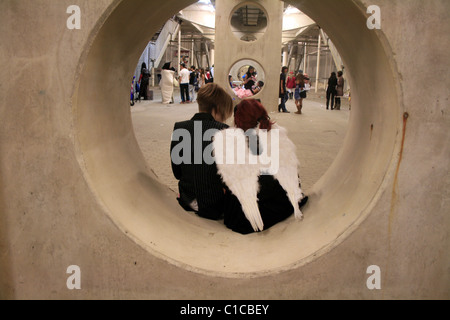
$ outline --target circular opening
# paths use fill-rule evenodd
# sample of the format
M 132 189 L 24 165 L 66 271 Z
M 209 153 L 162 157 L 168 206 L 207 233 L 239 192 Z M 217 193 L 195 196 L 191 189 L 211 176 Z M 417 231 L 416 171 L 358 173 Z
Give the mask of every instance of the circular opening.
M 148 0 L 137 10 L 132 1 L 115 2 L 98 23 L 80 60 L 80 73 L 73 101 L 78 158 L 86 179 L 100 205 L 119 228 L 137 243 L 154 255 L 183 268 L 211 275 L 230 277 L 256 277 L 296 268 L 329 251 L 340 243 L 367 217 L 380 195 L 385 190 L 384 179 L 392 170 L 392 165 L 399 138 L 398 133 L 402 118 L 395 74 L 390 51 L 382 33 L 365 28 L 367 18 L 364 7 L 359 1 L 301 0 L 291 2 L 320 24 L 332 39 L 352 73 L 352 114 L 343 148 L 330 168 L 311 190 L 310 201 L 304 212 L 306 218 L 301 222 L 287 221 L 263 233 L 244 236 L 233 233 L 214 222 L 187 215 L 173 199 L 173 192 L 159 182 L 148 168 L 134 135 L 128 99 L 129 74 L 151 35 L 171 16 L 193 1 L 167 0 L 162 6 L 157 0 Z M 123 28 L 123 20 L 128 22 L 127 28 Z M 340 17 L 345 17 L 346 23 L 341 23 Z M 106 53 L 105 48 L 114 48 Z M 148 28 L 140 28 L 144 23 Z
M 250 59 L 237 61 L 230 69 L 229 74 L 229 81 L 234 95 L 241 99 L 253 98 L 264 89 L 265 81 L 265 75 L 264 68 L 257 62 Z
M 266 31 L 268 25 L 268 21 L 267 16 L 263 8 L 259 5 L 255 3 L 245 3 L 244 5 L 240 5 L 233 11 L 230 22 L 230 26 L 234 35 L 240 40 L 246 42 L 251 42 L 255 41 L 259 39 L 263 36 Z

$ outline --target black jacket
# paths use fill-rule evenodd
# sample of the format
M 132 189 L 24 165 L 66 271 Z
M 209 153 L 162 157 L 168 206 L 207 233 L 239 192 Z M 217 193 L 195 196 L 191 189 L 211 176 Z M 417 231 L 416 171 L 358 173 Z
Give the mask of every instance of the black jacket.
M 189 206 L 192 201 L 197 200 L 198 206 L 198 215 L 204 218 L 215 220 L 220 220 L 223 216 L 223 207 L 225 199 L 224 186 L 220 177 L 217 172 L 217 168 L 215 163 L 208 165 L 202 160 L 200 164 L 194 164 L 195 156 L 195 145 L 202 146 L 201 152 L 202 156 L 204 151 L 212 142 L 211 139 L 207 141 L 203 141 L 203 137 L 206 131 L 213 129 L 222 130 L 229 127 L 225 124 L 215 121 L 211 114 L 205 113 L 198 113 L 190 120 L 176 123 L 173 130 L 184 129 L 188 131 L 190 136 L 191 158 L 191 162 L 187 163 L 175 164 L 172 157 L 172 170 L 175 177 L 179 182 L 179 190 L 180 196 L 178 200 L 181 206 L 186 210 L 193 211 Z M 183 141 L 172 141 L 171 146 L 171 157 L 173 149 Z M 196 124 L 201 126 L 201 131 L 195 132 L 196 128 Z M 196 141 L 195 139 L 202 139 L 202 141 Z
M 286 93 L 286 75 L 285 73 L 281 73 L 280 76 L 279 94 L 280 99 L 281 98 L 284 98 Z M 283 94 L 282 91 L 282 87 L 283 89 Z
M 338 83 L 338 79 L 336 78 L 330 77 L 328 81 L 328 86 L 327 91 L 336 93 L 336 87 Z
M 264 230 L 268 229 L 291 216 L 294 212 L 294 208 L 288 198 L 286 192 L 281 186 L 279 182 L 272 176 L 260 176 L 259 181 L 260 189 L 258 193 L 258 205 L 262 219 L 264 223 Z M 250 223 L 245 216 L 239 201 L 231 192 L 227 192 L 227 200 L 225 208 L 225 216 L 224 223 L 229 229 L 242 234 L 249 234 L 254 232 L 254 231 Z

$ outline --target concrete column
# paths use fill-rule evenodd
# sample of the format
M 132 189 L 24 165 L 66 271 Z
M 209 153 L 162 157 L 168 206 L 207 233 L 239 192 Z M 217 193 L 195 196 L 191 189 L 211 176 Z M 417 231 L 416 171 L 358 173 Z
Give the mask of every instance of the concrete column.
M 213 67 L 211 66 L 215 65 L 215 48 L 211 48 L 210 51 L 210 65 L 211 63 L 210 67 Z
M 307 46 L 305 41 L 304 46 L 304 57 L 303 66 L 303 70 L 306 74 L 307 62 L 307 57 L 308 59 L 307 52 Z
M 282 54 L 282 66 L 287 66 L 288 64 L 288 47 L 286 44 L 284 47 L 283 45 Z
M 181 28 L 178 32 L 178 54 L 177 65 L 178 75 L 180 74 L 181 66 L 180 67 L 181 59 Z
M 216 3 L 216 33 L 221 36 L 216 37 L 215 46 L 216 51 L 215 53 L 217 62 L 215 65 L 215 81 L 225 88 L 229 88 L 228 79 L 228 75 L 231 68 L 237 61 L 248 59 L 252 59 L 261 65 L 264 69 L 265 79 L 265 85 L 263 89 L 256 97 L 260 99 L 266 108 L 270 111 L 275 111 L 278 107 L 280 64 L 280 57 L 283 5 L 282 1 L 264 0 L 260 0 L 254 3 L 263 9 L 268 19 L 268 27 L 265 33 L 258 40 L 251 42 L 245 42 L 236 38 L 230 27 L 229 18 L 234 10 L 238 8 L 241 4 L 245 4 L 245 1 L 237 0 L 218 0 Z M 230 94 L 238 100 L 231 88 L 229 90 Z
M 195 65 L 197 66 L 195 62 L 195 44 L 194 39 L 192 39 L 191 50 L 191 65 Z
M 316 77 L 315 90 L 316 94 L 318 92 L 318 88 L 320 72 L 320 65 L 321 47 L 321 36 L 319 33 L 318 42 L 317 60 Z
M 211 62 L 210 58 L 210 54 L 208 44 L 209 43 L 205 42 L 205 47 L 206 55 L 205 53 L 206 61 L 206 67 L 211 67 L 210 60 Z M 206 73 L 206 70 L 205 71 Z

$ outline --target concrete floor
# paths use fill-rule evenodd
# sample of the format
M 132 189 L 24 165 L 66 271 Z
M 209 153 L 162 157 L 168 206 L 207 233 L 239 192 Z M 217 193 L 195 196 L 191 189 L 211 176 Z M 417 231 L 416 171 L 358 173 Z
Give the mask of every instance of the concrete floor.
M 312 93 L 304 102 L 303 115 L 292 113 L 296 110 L 294 100 L 287 101 L 287 109 L 293 112 L 288 114 L 271 112 L 270 117 L 280 125 L 287 129 L 290 137 L 297 147 L 297 156 L 300 162 L 300 171 L 303 191 L 307 193 L 331 165 L 342 146 L 345 136 L 350 113 L 347 99 L 342 99 L 343 104 L 340 111 L 334 111 L 326 110 L 325 103 L 325 92 Z M 194 103 L 186 105 L 180 105 L 180 96 L 178 90 L 174 93 L 175 103 L 171 105 L 165 105 L 161 103 L 161 95 L 159 87 L 153 87 L 154 99 L 150 101 L 141 101 L 131 108 L 133 125 L 137 140 L 150 169 L 154 172 L 160 181 L 176 193 L 178 189 L 177 181 L 173 176 L 170 164 L 170 141 L 174 123 L 191 118 L 198 111 L 198 104 Z M 232 118 L 227 122 L 232 125 Z

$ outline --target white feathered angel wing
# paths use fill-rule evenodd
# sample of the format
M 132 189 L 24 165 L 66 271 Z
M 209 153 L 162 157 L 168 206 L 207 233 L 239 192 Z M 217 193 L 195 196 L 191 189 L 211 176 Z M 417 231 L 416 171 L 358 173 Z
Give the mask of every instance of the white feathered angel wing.
M 261 139 L 259 140 L 261 149 L 270 160 L 270 170 L 267 163 L 261 164 L 259 157 L 252 154 L 247 147 L 246 136 L 242 130 L 233 128 L 221 131 L 215 134 L 213 143 L 218 173 L 221 175 L 224 182 L 238 199 L 242 206 L 245 215 L 255 231 L 262 231 L 264 226 L 259 209 L 257 196 L 259 191 L 259 177 L 262 172 L 271 172 L 286 192 L 289 199 L 294 208 L 294 214 L 297 219 L 301 219 L 303 215 L 299 207 L 299 203 L 303 197 L 298 174 L 298 167 L 299 163 L 296 154 L 296 147 L 289 138 L 285 129 L 275 124 L 273 128 L 265 137 L 259 129 L 257 132 Z M 274 162 L 279 166 L 273 167 Z
M 288 197 L 294 208 L 295 217 L 300 220 L 303 216 L 303 215 L 299 207 L 299 203 L 303 197 L 298 174 L 298 168 L 299 162 L 296 153 L 296 147 L 293 142 L 289 138 L 286 129 L 277 125 L 272 128 L 279 131 L 279 143 L 280 165 L 278 171 L 274 176 L 287 193 Z M 277 147 L 272 144 L 271 148 Z
M 238 199 L 242 206 L 243 212 L 255 231 L 262 231 L 264 226 L 259 209 L 257 195 L 259 191 L 259 178 L 261 167 L 255 156 L 248 152 L 245 133 L 240 129 L 230 128 L 216 133 L 213 140 L 214 155 L 219 173 L 225 183 L 231 191 Z

